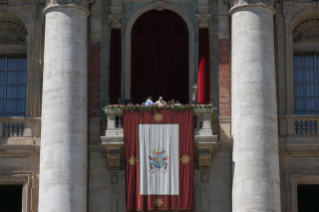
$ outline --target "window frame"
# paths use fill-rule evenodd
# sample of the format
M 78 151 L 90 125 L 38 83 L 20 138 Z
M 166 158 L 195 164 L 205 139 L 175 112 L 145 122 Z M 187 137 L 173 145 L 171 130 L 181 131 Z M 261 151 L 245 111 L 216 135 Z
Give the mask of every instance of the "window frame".
M 27 96 L 28 76 L 28 59 L 27 55 L 18 54 L 16 55 L 0 55 L 0 58 L 5 58 L 5 62 L 4 77 L 4 84 L 0 84 L 5 87 L 4 88 L 3 105 L 3 116 L 1 117 L 10 117 L 15 116 L 22 117 L 26 117 L 27 107 Z M 16 91 L 15 92 L 15 98 L 11 98 L 8 100 L 15 100 L 15 108 L 14 115 L 7 116 L 6 108 L 7 98 L 7 88 L 8 84 L 7 79 L 7 75 L 8 71 L 14 71 L 16 74 L 16 79 L 14 84 L 9 84 L 9 86 L 15 86 Z M 17 59 L 16 63 L 16 67 L 15 70 L 8 70 L 7 66 L 8 64 L 8 59 L 9 59 L 12 58 Z M 17 104 L 18 100 L 23 100 L 25 101 L 24 110 L 24 114 L 20 113 L 17 112 Z M 22 71 L 26 73 L 26 77 L 25 82 L 24 84 L 19 84 L 18 81 L 18 71 Z M 18 93 L 17 89 L 19 85 L 24 85 L 25 87 L 25 97 L 23 98 L 18 98 Z M 18 70 L 18 60 L 19 58 L 27 60 L 26 61 L 26 69 L 24 70 Z
M 317 87 L 319 83 L 319 80 L 317 80 L 317 71 L 319 71 L 319 67 L 317 67 L 317 56 L 319 59 L 319 54 L 313 53 L 294 53 L 293 58 L 293 90 L 294 110 L 294 114 L 297 115 L 318 115 L 319 112 L 318 107 L 319 102 L 318 101 L 319 95 L 318 97 L 317 91 Z M 307 82 L 306 79 L 306 70 L 311 68 L 309 68 L 305 67 L 305 56 L 306 56 L 311 54 L 313 61 L 314 81 L 312 82 Z M 313 97 L 315 101 L 315 108 L 314 113 L 316 114 L 309 114 L 307 113 L 306 102 L 307 97 Z M 303 108 L 304 108 L 301 114 L 297 114 L 297 112 L 301 112 L 301 110 L 296 110 L 296 98 L 303 98 Z M 306 93 L 306 84 L 314 84 L 314 96 L 307 96 Z M 296 94 L 295 87 L 296 83 L 303 84 L 303 95 L 301 96 L 297 96 Z M 296 69 L 298 69 L 302 70 L 303 77 L 303 81 L 296 81 L 295 74 Z M 302 67 L 295 67 L 295 57 L 298 56 L 302 56 Z

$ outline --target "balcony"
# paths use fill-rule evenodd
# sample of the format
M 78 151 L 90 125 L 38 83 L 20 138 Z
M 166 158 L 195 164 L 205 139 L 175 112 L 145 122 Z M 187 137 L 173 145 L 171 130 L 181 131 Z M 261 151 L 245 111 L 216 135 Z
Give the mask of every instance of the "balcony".
M 40 152 L 40 138 L 41 122 L 41 118 L 12 117 L 0 117 L 0 155 L 24 155 L 38 153 Z
M 279 122 L 279 150 L 281 154 L 288 154 L 300 156 L 303 155 L 319 155 L 319 140 L 318 131 L 319 115 L 287 115 L 285 116 L 281 116 L 278 118 Z
M 201 169 L 208 169 L 210 162 L 209 162 L 212 155 L 217 151 L 218 147 L 217 135 L 214 135 L 211 125 L 211 114 L 212 110 L 204 109 L 195 109 L 194 112 L 194 135 L 195 149 L 194 149 L 196 158 L 195 159 L 195 167 Z M 107 118 L 107 128 L 105 132 L 105 136 L 101 136 L 101 145 L 104 152 L 108 157 L 109 161 L 110 169 L 124 169 L 124 146 L 123 123 L 123 110 L 111 110 L 105 110 Z

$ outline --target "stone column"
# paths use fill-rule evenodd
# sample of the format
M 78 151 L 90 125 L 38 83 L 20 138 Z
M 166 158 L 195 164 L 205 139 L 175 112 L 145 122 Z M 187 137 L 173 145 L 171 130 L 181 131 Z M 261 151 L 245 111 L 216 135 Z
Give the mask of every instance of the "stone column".
M 232 92 L 231 111 L 233 150 L 233 177 L 232 200 L 232 211 L 237 212 L 257 211 L 260 212 L 280 212 L 280 189 L 279 166 L 277 120 L 276 93 L 275 73 L 273 15 L 276 13 L 272 6 L 272 3 L 266 0 L 259 0 L 257 4 L 243 1 L 244 0 L 238 0 L 230 10 L 230 14 L 232 18 L 232 63 L 231 67 L 232 73 Z
M 111 32 L 110 53 L 110 58 L 109 89 L 110 103 L 113 104 L 117 104 L 118 102 L 118 98 L 121 98 L 121 83 L 122 61 L 122 43 L 121 28 L 124 22 L 124 18 L 123 14 L 115 14 L 113 15 L 109 15 L 109 22 L 112 28 Z
M 88 149 L 87 145 L 88 141 L 88 81 L 87 58 L 87 18 L 89 14 L 86 1 L 56 0 L 49 0 L 47 6 L 44 11 L 46 17 L 45 32 L 44 70 L 43 79 L 42 127 L 41 145 L 40 166 L 39 212 L 59 211 L 68 212 L 87 212 L 87 177 L 88 162 L 87 155 Z
M 197 24 L 199 29 L 198 43 L 198 58 L 199 62 L 198 75 L 198 83 L 199 87 L 198 92 L 198 102 L 201 103 L 209 104 L 210 102 L 210 67 L 209 46 L 209 33 L 208 29 L 211 21 L 211 14 L 197 14 L 196 17 Z

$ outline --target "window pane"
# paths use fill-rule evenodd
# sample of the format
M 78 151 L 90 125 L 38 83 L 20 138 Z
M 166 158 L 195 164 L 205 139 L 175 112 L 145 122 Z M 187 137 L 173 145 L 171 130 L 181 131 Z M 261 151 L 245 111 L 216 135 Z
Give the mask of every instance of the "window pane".
M 306 110 L 315 110 L 315 98 L 306 98 Z
M 5 80 L 5 72 L 1 71 L 0 72 L 0 84 L 4 84 Z
M 18 87 L 17 92 L 17 98 L 25 98 L 26 94 L 26 86 L 18 86 L 17 89 Z
M 20 72 L 16 73 L 18 74 L 18 82 L 16 83 L 21 84 L 26 84 L 26 72 L 22 71 L 24 72 Z
M 8 115 L 12 115 L 11 116 L 15 114 L 15 106 L 16 100 L 6 100 L 6 113 L 7 117 Z
M 305 95 L 308 96 L 315 96 L 315 88 L 314 84 L 312 84 L 306 83 L 305 85 L 306 91 Z
M 4 109 L 4 101 L 2 100 L 0 100 L 0 113 L 1 113 L 5 112 L 3 111 Z
M 295 71 L 295 82 L 303 82 L 304 80 L 303 73 L 303 69 L 295 69 L 294 73 Z
M 314 66 L 314 55 L 305 55 L 304 58 L 304 67 L 309 68 L 313 68 Z
M 17 66 L 16 68 L 17 64 L 17 59 L 13 58 L 8 58 L 7 63 L 7 70 L 16 70 Z
M 316 115 L 314 114 L 316 114 L 315 111 L 307 111 L 306 114 Z
M 302 83 L 295 83 L 295 96 L 303 96 L 304 94 L 304 84 Z
M 25 113 L 25 100 L 17 100 L 17 113 Z
M 0 58 L 0 70 L 5 70 L 5 58 Z
M 7 84 L 16 84 L 16 72 L 7 72 Z
M 303 55 L 295 55 L 294 58 L 294 67 L 297 68 L 302 68 L 303 66 Z
M 314 74 L 314 70 L 312 69 L 307 69 L 306 68 L 305 73 L 306 82 L 314 82 L 315 79 Z
M 319 55 L 317 55 L 316 58 L 316 65 L 318 69 L 319 67 Z
M 12 98 L 16 98 L 16 86 L 7 86 L 6 98 L 10 98 L 8 99 Z
M 27 61 L 26 58 L 19 58 L 18 61 L 18 70 L 26 70 L 27 68 L 26 63 L 27 65 Z
M 0 99 L 3 99 L 4 97 L 4 86 L 0 86 Z
M 304 111 L 304 98 L 295 98 L 295 110 L 298 111 Z

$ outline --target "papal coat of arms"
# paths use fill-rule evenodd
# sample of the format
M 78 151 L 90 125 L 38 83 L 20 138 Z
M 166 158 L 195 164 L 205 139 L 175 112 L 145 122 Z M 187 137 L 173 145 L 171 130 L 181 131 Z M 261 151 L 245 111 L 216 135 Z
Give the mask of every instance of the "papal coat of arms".
M 155 150 L 151 151 L 149 158 L 150 171 L 153 173 L 155 173 L 155 171 L 160 171 L 164 173 L 168 171 L 169 160 L 169 156 L 167 155 L 165 150 L 161 150 L 163 149 L 160 147 L 159 147 Z

